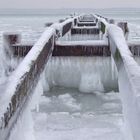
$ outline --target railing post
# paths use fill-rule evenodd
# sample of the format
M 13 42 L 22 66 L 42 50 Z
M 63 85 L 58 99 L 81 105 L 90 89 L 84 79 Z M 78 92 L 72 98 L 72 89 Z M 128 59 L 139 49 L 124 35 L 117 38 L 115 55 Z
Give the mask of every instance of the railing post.
M 21 41 L 21 35 L 18 33 L 4 33 L 3 36 L 3 42 L 5 47 L 5 45 L 7 46 L 16 45 L 14 44 L 19 44 Z
M 129 30 L 127 22 L 119 22 L 118 25 L 123 31 L 125 36 L 126 40 L 128 39 Z

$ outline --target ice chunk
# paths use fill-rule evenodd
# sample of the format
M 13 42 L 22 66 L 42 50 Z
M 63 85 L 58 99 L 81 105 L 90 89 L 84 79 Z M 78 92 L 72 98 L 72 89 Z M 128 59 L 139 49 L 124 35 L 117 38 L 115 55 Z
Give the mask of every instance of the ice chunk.
M 67 94 L 61 95 L 60 94 L 58 98 L 63 102 L 63 104 L 69 107 L 74 109 L 75 110 L 80 110 L 80 104 L 76 103 L 76 101 L 70 94 L 66 93 Z

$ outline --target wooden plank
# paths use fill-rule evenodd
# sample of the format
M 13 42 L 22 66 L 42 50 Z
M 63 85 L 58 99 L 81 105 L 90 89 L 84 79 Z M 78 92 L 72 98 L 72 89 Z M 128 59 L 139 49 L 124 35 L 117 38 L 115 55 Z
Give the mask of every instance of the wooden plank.
M 99 45 L 93 46 L 77 45 L 73 46 L 73 45 L 71 46 L 55 45 L 54 50 L 52 56 L 110 56 L 110 51 L 109 46 L 106 45 L 98 46 Z
M 19 45 L 11 45 L 10 49 L 11 48 L 12 49 L 14 56 L 21 57 L 22 57 L 26 56 L 33 46 L 34 45 L 21 45 L 17 44 Z
M 87 45 L 61 45 L 55 44 L 54 50 L 53 52 L 53 56 L 77 56 L 75 55 L 80 56 L 80 55 L 83 56 L 88 56 L 88 55 L 92 56 L 97 55 L 102 56 L 101 54 L 105 55 L 105 52 L 100 54 L 100 48 L 98 51 L 97 47 L 101 47 L 102 48 L 107 47 L 107 48 L 110 46 L 106 45 L 89 45 L 91 46 Z M 22 57 L 26 56 L 28 52 L 29 52 L 33 45 L 13 45 L 11 46 L 14 56 L 18 57 Z M 131 52 L 134 56 L 140 56 L 140 44 L 135 44 L 135 43 L 133 44 L 129 44 L 129 48 Z M 105 50 L 108 56 L 109 55 L 110 55 L 108 51 L 108 50 L 109 49 Z M 96 49 L 93 48 L 96 47 Z M 76 52 L 73 51 L 78 51 Z
M 86 22 L 79 22 L 78 21 L 77 26 L 81 27 L 86 26 L 96 26 L 96 23 L 94 22 L 88 22 L 90 23 Z
M 99 34 L 100 31 L 99 28 L 72 28 L 71 30 L 71 34 Z

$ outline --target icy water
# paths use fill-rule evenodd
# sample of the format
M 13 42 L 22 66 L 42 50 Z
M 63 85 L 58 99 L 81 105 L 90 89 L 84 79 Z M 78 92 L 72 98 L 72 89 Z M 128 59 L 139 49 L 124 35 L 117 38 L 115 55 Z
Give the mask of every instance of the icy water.
M 0 15 L 0 42 L 2 45 L 2 36 L 4 32 L 16 32 L 21 34 L 22 36 L 22 42 L 26 43 L 30 43 L 31 44 L 35 43 L 45 29 L 45 24 L 48 22 L 56 22 L 60 19 L 66 17 L 66 15 L 50 16 L 44 16 L 42 15 L 38 16 L 34 15 L 30 16 L 23 16 L 11 15 L 3 16 L 5 15 Z
M 70 57 L 65 58 L 61 57 L 59 58 L 52 58 L 48 63 L 45 74 L 46 74 L 46 81 L 49 85 L 49 91 L 44 92 L 40 99 L 37 109 L 32 111 L 33 120 L 34 122 L 34 129 L 35 139 L 40 140 L 40 139 L 57 140 L 109 140 L 123 140 L 123 132 L 122 134 L 123 125 L 122 108 L 120 100 L 119 93 L 113 91 L 105 92 L 105 85 L 110 85 L 110 88 L 113 82 L 117 87 L 116 82 L 116 71 L 111 72 L 112 67 L 110 58 L 102 58 L 94 57 L 96 58 L 88 57 L 89 58 L 77 57 L 78 58 Z M 107 72 L 104 75 L 104 69 Z
M 128 22 L 129 30 L 129 38 L 127 39 L 135 41 L 140 41 L 140 9 L 123 9 L 125 10 L 121 9 L 109 9 L 111 10 L 106 10 L 103 12 L 99 12 L 102 13 L 103 13 L 104 16 L 107 17 L 115 19 L 117 21 L 126 21 Z
M 69 13 L 67 11 L 54 11 L 53 14 L 48 14 L 46 11 L 46 14 L 40 15 L 35 14 L 31 15 L 23 15 L 25 14 L 20 15 L 14 14 L 15 15 L 9 14 L 8 15 L 2 14 L 0 12 L 0 44 L 2 44 L 2 34 L 5 32 L 16 32 L 21 33 L 22 37 L 22 42 L 27 43 L 33 44 L 40 36 L 43 31 L 44 31 L 45 27 L 45 23 L 51 22 L 55 22 L 59 20 L 59 19 L 63 19 L 69 16 L 69 15 L 75 11 L 71 10 Z M 129 22 L 130 34 L 129 39 L 134 40 L 139 40 L 140 32 L 140 9 L 124 10 L 120 9 L 122 10 L 96 10 L 98 11 L 89 10 L 90 13 L 91 12 L 99 13 L 105 16 L 105 17 L 112 18 L 118 21 L 127 21 Z M 77 14 L 78 13 L 80 14 L 80 10 L 79 12 L 77 10 Z M 84 10 L 84 12 L 87 12 L 88 10 Z
M 41 97 L 39 108 L 39 112 L 33 112 L 33 119 L 35 123 L 34 128 L 35 132 L 35 136 L 37 140 L 45 139 L 48 140 L 123 140 L 121 129 L 122 125 L 122 114 L 121 110 L 122 110 L 120 101 L 119 97 L 119 93 L 111 92 L 104 94 L 88 94 L 79 92 L 77 89 L 69 88 L 58 87 L 54 87 L 50 92 L 45 93 L 45 95 Z
M 19 122 L 15 128 L 15 133 L 11 136 L 10 140 L 124 140 L 123 135 L 123 122 L 122 107 L 120 99 L 118 92 L 111 91 L 106 93 L 107 92 L 95 92 L 92 88 L 92 92 L 86 93 L 80 92 L 77 88 L 56 87 L 55 86 L 50 88 L 50 91 L 42 92 L 42 96 L 33 102 L 38 102 L 35 109 L 32 109 L 32 113 L 28 108 L 27 114 L 24 114 L 23 119 L 21 118 Z M 29 16 L 21 15 L 0 15 L 0 46 L 2 46 L 2 34 L 5 32 L 18 32 L 22 34 L 22 42 L 31 43 L 33 44 L 38 39 L 45 28 L 45 23 L 50 22 L 55 22 L 60 19 L 67 16 L 62 14 L 57 14 L 51 15 L 27 15 Z M 113 18 L 117 20 L 125 20 L 129 22 L 130 32 L 129 40 L 135 40 L 139 41 L 140 37 L 140 10 L 126 10 L 122 11 L 118 10 L 113 10 L 111 11 L 98 11 L 102 14 L 108 17 Z M 67 68 L 67 72 L 63 70 L 64 73 L 61 73 L 61 75 L 66 77 L 69 70 L 72 70 Z M 100 71 L 103 69 L 100 67 L 96 71 Z M 67 63 L 63 63 L 62 66 L 67 66 Z M 85 76 L 89 76 L 87 79 L 91 79 L 90 76 L 88 74 Z M 55 71 L 53 75 L 55 77 Z M 109 75 L 112 75 L 111 71 Z M 45 85 L 47 88 L 49 86 Z

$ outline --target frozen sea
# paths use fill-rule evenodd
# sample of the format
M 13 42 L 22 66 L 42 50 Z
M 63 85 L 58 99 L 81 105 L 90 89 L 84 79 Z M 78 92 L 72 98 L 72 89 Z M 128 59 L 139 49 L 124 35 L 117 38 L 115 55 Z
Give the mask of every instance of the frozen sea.
M 34 119 L 35 123 L 34 127 L 35 129 L 35 136 L 37 140 L 43 139 L 50 140 L 123 140 L 122 131 L 120 128 L 122 128 L 122 114 L 121 110 L 122 110 L 120 101 L 119 97 L 119 93 L 111 92 L 104 94 L 100 95 L 88 93 L 87 94 L 79 92 L 78 89 L 54 87 L 45 97 L 47 98 L 42 97 L 42 101 L 40 102 L 39 113 L 33 112 Z
M 10 140 L 125 140 L 124 135 L 125 135 L 123 123 L 122 105 L 121 102 L 119 92 L 113 91 L 111 90 L 107 92 L 97 92 L 92 89 L 87 93 L 80 91 L 78 87 L 72 87 L 58 86 L 54 86 L 49 89 L 45 81 L 43 84 L 46 84 L 47 91 L 43 90 L 42 86 L 39 86 L 36 92 L 40 95 L 38 97 L 30 101 L 35 103 L 33 105 L 29 105 L 25 111 L 24 115 L 20 119 L 14 129 L 10 137 Z M 22 42 L 30 43 L 34 44 L 36 40 L 40 37 L 45 28 L 45 23 L 50 22 L 55 22 L 59 20 L 69 16 L 70 13 L 62 14 L 66 12 L 53 11 L 53 14 L 48 13 L 34 14 L 26 14 L 28 15 L 20 14 L 0 14 L 0 44 L 2 47 L 2 34 L 5 32 L 16 32 L 21 33 L 22 37 Z M 123 10 L 117 9 L 110 9 L 108 10 L 98 10 L 92 12 L 100 13 L 107 17 L 116 19 L 118 21 L 122 20 L 124 21 L 128 21 L 130 30 L 129 40 L 134 40 L 139 41 L 140 37 L 140 9 L 127 9 Z M 96 68 L 100 72 L 99 68 L 101 68 L 100 61 L 95 61 L 99 63 Z M 93 10 L 84 10 L 84 12 L 90 12 Z M 82 62 L 78 64 L 82 69 Z M 100 84 L 95 82 L 94 86 Z M 67 65 L 65 61 L 62 65 Z M 83 12 L 78 10 L 75 12 Z M 65 81 L 62 82 L 65 83 Z

